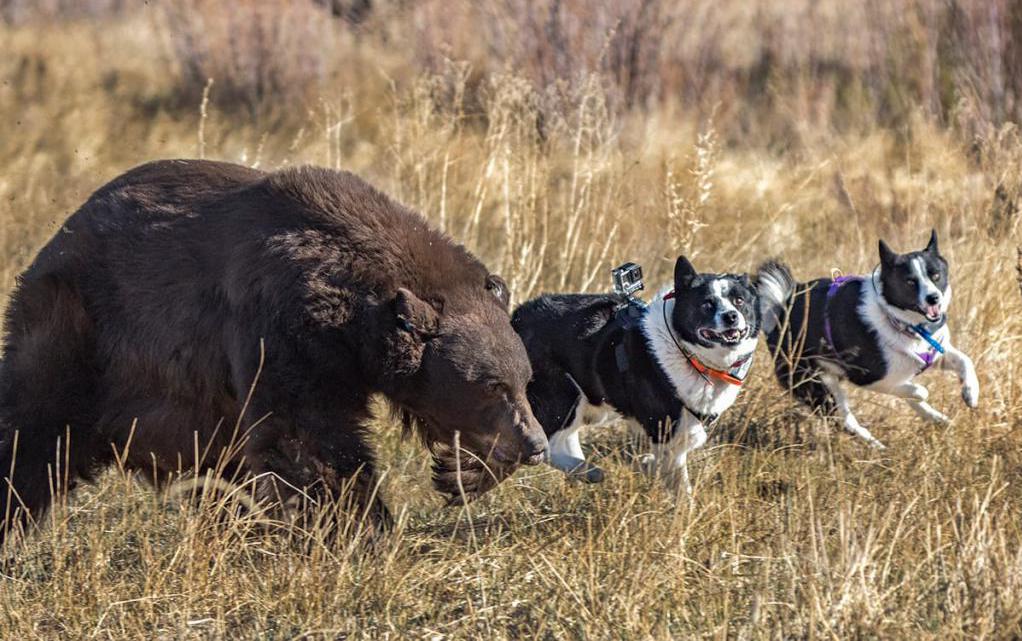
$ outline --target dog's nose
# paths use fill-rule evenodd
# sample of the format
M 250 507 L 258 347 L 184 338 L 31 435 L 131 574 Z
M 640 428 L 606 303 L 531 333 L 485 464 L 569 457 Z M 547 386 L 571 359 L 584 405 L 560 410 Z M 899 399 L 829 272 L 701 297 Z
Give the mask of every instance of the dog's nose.
M 739 320 L 739 316 L 738 312 L 734 311 L 730 311 L 723 314 L 723 319 L 725 323 L 729 326 L 733 326 L 737 325 Z
M 929 305 L 937 305 L 940 301 L 940 295 L 937 293 L 929 293 L 925 298 L 926 303 Z

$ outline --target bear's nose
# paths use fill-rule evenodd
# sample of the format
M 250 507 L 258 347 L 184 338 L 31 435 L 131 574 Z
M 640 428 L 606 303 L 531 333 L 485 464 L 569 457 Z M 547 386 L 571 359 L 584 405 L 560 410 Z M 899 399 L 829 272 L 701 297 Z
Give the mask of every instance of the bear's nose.
M 541 429 L 537 431 L 526 435 L 522 448 L 522 452 L 521 456 L 526 464 L 536 464 L 543 461 L 547 450 L 548 442 L 545 434 Z
M 937 293 L 929 293 L 925 298 L 926 303 L 929 305 L 937 305 L 940 301 L 940 295 Z
M 730 327 L 737 325 L 739 318 L 738 312 L 734 311 L 729 311 L 724 313 L 722 317 L 726 325 Z

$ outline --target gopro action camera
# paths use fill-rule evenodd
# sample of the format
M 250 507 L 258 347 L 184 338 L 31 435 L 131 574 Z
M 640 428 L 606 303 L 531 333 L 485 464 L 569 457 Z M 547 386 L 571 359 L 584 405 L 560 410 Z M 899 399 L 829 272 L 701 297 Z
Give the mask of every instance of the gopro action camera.
M 631 297 L 634 293 L 644 289 L 642 269 L 640 265 L 631 262 L 627 262 L 612 270 L 612 274 L 614 289 L 616 293 Z

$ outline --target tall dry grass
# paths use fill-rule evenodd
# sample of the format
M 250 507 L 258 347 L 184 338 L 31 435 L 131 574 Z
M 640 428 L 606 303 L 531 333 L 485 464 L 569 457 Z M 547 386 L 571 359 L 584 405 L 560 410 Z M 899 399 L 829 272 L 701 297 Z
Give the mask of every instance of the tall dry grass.
M 691 462 L 697 493 L 691 503 L 630 470 L 629 454 L 642 446 L 614 429 L 586 441 L 610 473 L 602 486 L 576 485 L 544 467 L 523 470 L 481 501 L 464 509 L 442 509 L 428 490 L 427 457 L 383 418 L 377 424 L 386 495 L 399 517 L 398 530 L 367 556 L 352 540 L 326 546 L 316 534 L 225 512 L 215 494 L 199 501 L 156 492 L 115 470 L 58 505 L 39 531 L 5 548 L 0 581 L 0 639 L 653 638 L 1016 638 L 1022 634 L 1022 440 L 1018 432 L 1022 376 L 1015 357 L 1022 334 L 1015 272 L 1022 148 L 1016 126 L 981 114 L 956 127 L 910 91 L 908 112 L 893 130 L 873 106 L 847 107 L 861 125 L 846 130 L 814 116 L 828 100 L 803 102 L 809 91 L 830 92 L 823 73 L 767 91 L 736 91 L 714 111 L 662 103 L 624 109 L 606 67 L 581 65 L 544 79 L 484 51 L 474 66 L 439 57 L 426 75 L 407 53 L 368 39 L 338 40 L 338 51 L 358 69 L 324 75 L 300 103 L 238 110 L 215 97 L 226 82 L 216 76 L 203 113 L 200 90 L 186 109 L 166 98 L 180 91 L 180 78 L 169 71 L 163 7 L 91 21 L 0 27 L 0 170 L 0 292 L 5 293 L 36 250 L 93 188 L 136 163 L 160 157 L 205 155 L 264 167 L 311 163 L 356 170 L 425 214 L 509 278 L 517 302 L 544 290 L 605 290 L 611 265 L 627 259 L 642 261 L 653 283 L 664 282 L 679 251 L 705 270 L 748 270 L 766 256 L 783 255 L 801 277 L 873 267 L 878 235 L 902 250 L 923 244 L 932 225 L 953 265 L 955 299 L 951 323 L 957 343 L 977 360 L 982 386 L 981 409 L 965 411 L 953 379 L 928 376 L 934 404 L 954 418 L 947 428 L 924 426 L 894 400 L 856 393 L 856 412 L 891 449 L 878 453 L 793 408 L 771 378 L 765 349 L 740 400 L 715 428 L 713 444 Z M 805 11 L 771 4 L 771 19 L 797 30 L 769 37 L 785 47 L 834 48 L 833 58 L 859 65 L 842 43 L 796 29 Z M 725 88 L 729 74 L 714 64 L 691 72 L 694 83 Z M 760 31 L 723 22 L 714 37 Z M 441 30 L 426 4 L 415 24 Z M 492 29 L 516 29 L 513 15 L 500 13 Z M 875 21 L 884 16 L 883 6 L 847 18 Z M 739 12 L 726 2 L 711 22 Z M 787 130 L 798 144 L 773 144 Z M 510 2 L 490 12 L 531 6 Z M 477 34 L 476 45 L 501 43 Z M 560 11 L 583 11 L 568 1 Z

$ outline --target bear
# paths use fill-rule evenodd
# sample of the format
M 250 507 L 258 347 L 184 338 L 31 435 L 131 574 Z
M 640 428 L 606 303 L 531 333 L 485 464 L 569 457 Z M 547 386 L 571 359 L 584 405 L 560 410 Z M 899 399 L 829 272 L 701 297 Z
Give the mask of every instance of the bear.
M 378 476 L 368 434 L 372 398 L 382 396 L 433 454 L 433 484 L 452 504 L 478 497 L 522 465 L 542 462 L 547 443 L 526 399 L 526 387 L 532 375 L 528 355 L 510 324 L 508 287 L 464 247 L 429 225 L 423 216 L 400 204 L 352 173 L 305 166 L 269 172 L 229 163 L 200 160 L 164 160 L 138 166 L 101 187 L 60 228 L 16 281 L 5 315 L 0 373 L 0 534 L 37 519 L 49 507 L 53 486 L 67 491 L 116 462 L 160 485 L 184 473 L 254 479 L 255 497 L 283 504 L 297 495 L 344 500 L 373 527 L 384 531 L 392 519 L 377 490 Z

